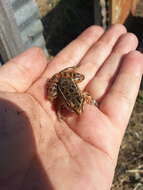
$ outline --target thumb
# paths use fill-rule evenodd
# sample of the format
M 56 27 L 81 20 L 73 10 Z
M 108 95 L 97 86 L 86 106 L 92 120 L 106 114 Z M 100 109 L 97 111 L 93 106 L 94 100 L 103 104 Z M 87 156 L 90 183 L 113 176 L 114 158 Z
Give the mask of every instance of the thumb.
M 5 66 L 0 67 L 0 89 L 1 91 L 16 92 L 14 91 L 22 92 L 28 89 L 33 82 L 40 76 L 45 69 L 47 64 L 47 60 L 46 57 L 43 52 L 40 48 L 35 47 L 26 51 L 18 56 L 14 58 L 4 65 Z

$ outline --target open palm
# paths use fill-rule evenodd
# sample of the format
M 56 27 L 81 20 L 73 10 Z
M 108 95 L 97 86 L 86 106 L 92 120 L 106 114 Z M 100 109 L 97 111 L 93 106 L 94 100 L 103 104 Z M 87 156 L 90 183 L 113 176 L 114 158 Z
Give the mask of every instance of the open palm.
M 49 64 L 40 49 L 36 48 L 31 49 L 12 60 L 0 69 L 0 152 L 2 155 L 0 158 L 0 189 L 16 190 L 18 189 L 27 190 L 36 189 L 41 190 L 47 189 L 70 190 L 106 190 L 110 189 L 112 182 L 120 145 L 124 132 L 129 120 L 138 91 L 143 69 L 143 56 L 135 50 L 137 46 L 137 40 L 135 36 L 126 32 L 125 28 L 121 25 L 114 25 L 105 33 L 100 27 L 94 26 L 90 27 L 58 54 Z M 69 67 L 77 65 L 78 65 L 77 71 L 85 75 L 85 80 L 79 85 L 82 90 L 88 91 L 99 103 L 99 107 L 91 105 L 84 105 L 84 112 L 79 116 L 73 114 L 63 120 L 58 120 L 52 105 L 46 98 L 46 85 L 47 79 L 63 69 Z

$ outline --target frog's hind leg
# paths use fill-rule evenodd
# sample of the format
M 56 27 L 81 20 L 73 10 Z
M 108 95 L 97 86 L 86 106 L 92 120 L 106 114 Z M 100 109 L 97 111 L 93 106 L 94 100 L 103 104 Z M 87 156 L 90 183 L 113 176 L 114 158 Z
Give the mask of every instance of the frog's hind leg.
M 68 107 L 65 103 L 59 100 L 56 108 L 56 113 L 58 120 L 66 120 L 64 119 L 68 116 L 66 115 L 70 116 L 68 115 L 75 112 L 74 111 Z
M 76 67 L 72 66 L 74 67 L 68 67 L 62 70 L 61 72 L 73 72 L 74 71 Z
M 85 103 L 93 105 L 98 106 L 98 104 L 96 100 L 92 98 L 90 94 L 88 92 L 84 92 L 83 95 L 85 102 Z
M 75 69 L 75 67 L 69 67 L 67 68 L 66 68 L 60 72 L 61 77 L 66 78 L 72 78 L 72 73 L 76 72 L 74 71 Z
M 63 109 L 64 105 L 63 103 L 59 103 L 57 106 L 56 110 L 56 114 L 59 121 L 62 120 L 66 119 L 65 118 L 63 113 Z
M 85 79 L 83 78 L 85 78 L 83 74 L 76 72 L 76 68 L 78 67 L 69 67 L 65 69 L 60 72 L 62 77 L 66 78 L 70 78 L 74 80 L 74 82 L 79 83 Z

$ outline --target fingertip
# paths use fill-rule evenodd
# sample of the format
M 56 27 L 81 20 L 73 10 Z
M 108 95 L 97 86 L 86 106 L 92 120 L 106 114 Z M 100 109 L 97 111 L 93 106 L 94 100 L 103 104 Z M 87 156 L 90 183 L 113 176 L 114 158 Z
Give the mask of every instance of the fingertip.
M 104 42 L 105 45 L 109 47 L 110 46 L 112 46 L 113 47 L 117 41 L 121 36 L 122 35 L 126 33 L 127 31 L 125 27 L 126 26 L 124 26 L 120 24 L 115 24 L 111 26 L 104 34 L 104 36 L 103 34 L 100 40 L 98 41 L 103 42 Z
M 127 32 L 127 30 L 125 26 L 121 24 L 117 23 L 118 24 L 113 24 L 110 28 L 110 29 L 115 30 L 122 33 L 122 32 L 125 33 Z
M 138 43 L 138 39 L 136 35 L 132 33 L 125 33 L 119 38 L 127 41 L 128 40 L 127 44 L 128 43 L 131 43 L 129 44 L 134 43 L 136 46 L 137 48 Z M 133 49 L 132 51 L 134 51 Z
M 143 54 L 140 52 L 136 50 L 132 50 L 134 51 L 130 51 L 129 53 L 124 56 L 124 60 L 128 62 L 132 63 L 136 62 L 134 63 L 138 63 L 142 65 L 143 65 Z
M 137 45 L 138 43 L 138 39 L 136 35 L 132 33 L 128 32 L 127 35 L 128 38 L 131 38 L 129 39 L 136 42 Z
M 135 50 L 133 51 L 132 51 L 125 56 L 126 63 L 127 62 L 129 62 L 133 64 L 134 65 L 134 69 L 137 69 L 142 72 L 143 75 L 143 54 L 140 52 L 136 50 Z
M 36 62 L 35 62 L 36 64 L 38 60 L 39 62 L 45 64 L 47 61 L 47 59 L 45 55 L 43 50 L 41 48 L 37 47 L 33 47 L 28 49 L 27 50 L 19 55 L 12 59 L 13 60 L 17 62 L 20 62 L 22 65 L 23 61 L 21 63 L 21 60 L 26 60 L 28 61 L 23 64 L 32 63 L 33 63 L 33 60 L 36 60 Z
M 89 27 L 79 35 L 78 39 L 82 40 L 86 39 L 84 40 L 87 41 L 87 38 L 92 40 L 94 43 L 95 37 L 97 39 L 104 33 L 104 29 L 102 27 L 94 25 L 93 25 Z
M 118 40 L 115 46 L 113 51 L 118 54 L 122 54 L 124 55 L 131 51 L 135 50 L 136 49 L 138 44 L 138 40 L 136 36 L 132 33 L 125 33 L 121 35 Z
M 126 58 L 131 59 L 136 59 L 137 58 L 142 60 L 143 58 L 143 54 L 140 52 L 136 50 L 134 50 L 130 52 L 126 55 Z
M 103 33 L 104 31 L 104 29 L 100 26 L 95 25 L 91 25 L 91 26 L 87 28 L 87 31 L 93 33 L 98 33 L 96 32 Z
M 25 72 L 23 73 L 28 72 L 32 73 L 32 75 L 38 75 L 46 68 L 48 61 L 47 57 L 45 56 L 44 52 L 41 48 L 37 47 L 33 47 L 28 49 L 27 50 L 14 58 L 9 61 L 10 65 L 14 67 L 19 68 L 23 72 Z M 34 67 L 34 71 L 33 69 Z

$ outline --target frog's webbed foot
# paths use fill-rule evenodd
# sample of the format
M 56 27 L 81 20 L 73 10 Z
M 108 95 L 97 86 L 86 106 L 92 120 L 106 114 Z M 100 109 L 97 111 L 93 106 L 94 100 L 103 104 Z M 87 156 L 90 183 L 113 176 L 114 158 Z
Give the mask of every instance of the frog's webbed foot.
M 92 98 L 90 94 L 88 92 L 84 92 L 83 95 L 85 102 L 86 103 L 92 105 L 94 105 L 98 107 L 98 104 L 96 100 Z

